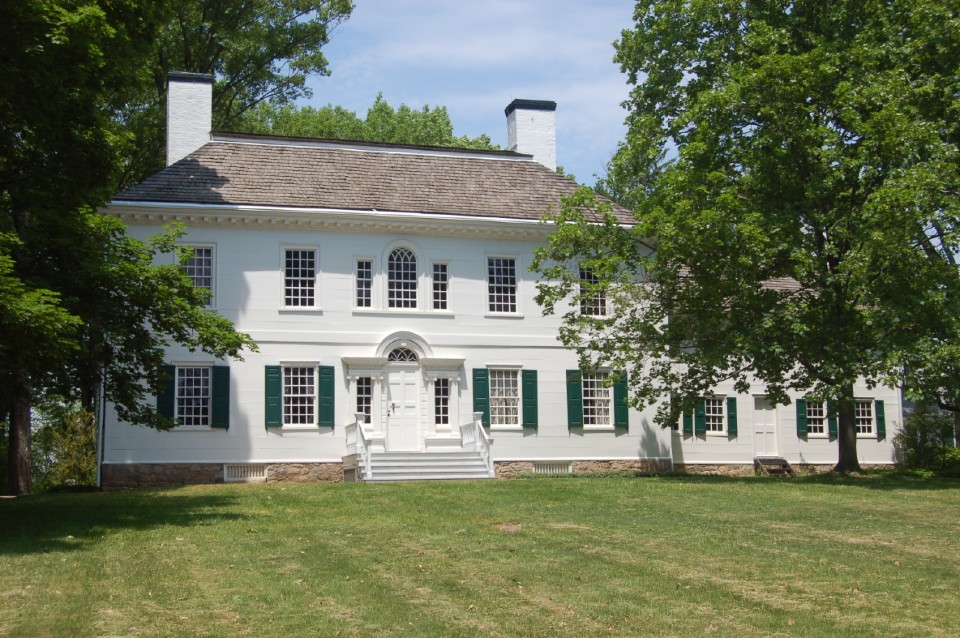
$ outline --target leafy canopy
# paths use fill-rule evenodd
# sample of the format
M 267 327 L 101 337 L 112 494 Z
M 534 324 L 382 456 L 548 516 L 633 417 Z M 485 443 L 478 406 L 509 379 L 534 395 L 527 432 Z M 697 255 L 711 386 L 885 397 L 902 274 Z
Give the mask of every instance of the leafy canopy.
M 491 150 L 497 148 L 486 134 L 472 139 L 466 136 L 454 136 L 452 123 L 446 108 L 424 106 L 419 111 L 404 104 L 395 109 L 384 100 L 381 92 L 368 110 L 364 120 L 344 107 L 329 105 L 316 109 L 312 107 L 282 106 L 275 103 L 262 103 L 256 108 L 246 112 L 238 125 L 238 129 L 245 132 L 289 136 L 344 139 L 350 140 Z
M 960 20 L 957 5 L 931 0 L 802 1 L 650 0 L 637 2 L 634 28 L 623 32 L 615 57 L 634 87 L 626 104 L 628 131 L 600 188 L 635 211 L 636 227 L 612 228 L 600 205 L 581 194 L 555 218 L 561 227 L 534 264 L 544 277 L 539 296 L 548 313 L 564 307 L 562 299 L 579 294 L 578 263 L 586 260 L 621 302 L 612 318 L 597 320 L 566 314 L 562 337 L 591 364 L 638 372 L 629 376 L 639 403 L 669 395 L 687 400 L 730 378 L 742 392 L 755 377 L 776 402 L 786 402 L 788 390 L 809 391 L 841 401 L 841 458 L 852 427 L 852 387 L 858 376 L 872 383 L 897 381 L 904 362 L 920 356 L 919 343 L 934 351 L 956 335 L 960 281 L 953 257 L 960 246 L 957 199 L 960 186 Z M 657 251 L 646 255 L 636 246 L 651 237 Z M 663 405 L 660 422 L 671 421 L 677 408 Z

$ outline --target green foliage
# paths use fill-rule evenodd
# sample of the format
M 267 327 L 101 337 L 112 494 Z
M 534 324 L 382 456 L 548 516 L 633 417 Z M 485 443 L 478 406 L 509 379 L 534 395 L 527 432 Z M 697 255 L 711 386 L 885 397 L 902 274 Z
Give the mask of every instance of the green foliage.
M 266 100 L 282 106 L 311 93 L 305 82 L 311 76 L 329 74 L 328 62 L 321 49 L 329 40 L 335 28 L 349 17 L 353 7 L 351 0 L 247 0 L 243 2 L 222 2 L 215 0 L 169 0 L 164 3 L 164 19 L 149 40 L 152 46 L 150 63 L 139 69 L 139 81 L 120 93 L 126 105 L 117 120 L 133 136 L 124 150 L 125 166 L 119 182 L 121 187 L 135 184 L 163 167 L 165 155 L 165 117 L 166 79 L 168 71 L 182 71 L 214 74 L 216 79 L 213 89 L 213 124 L 216 129 L 228 130 L 234 128 L 244 113 Z
M 238 124 L 238 129 L 245 132 L 277 135 L 379 142 L 492 150 L 497 148 L 486 134 L 473 138 L 453 136 L 453 126 L 446 108 L 425 106 L 419 111 L 402 104 L 395 110 L 379 93 L 364 119 L 339 106 L 328 105 L 319 109 L 278 104 L 274 102 L 264 103 L 245 113 Z
M 639 402 L 660 396 L 693 397 L 729 378 L 742 393 L 755 377 L 777 403 L 787 401 L 787 392 L 812 390 L 841 404 L 841 467 L 856 467 L 851 403 L 853 382 L 862 377 L 869 383 L 897 382 L 906 363 L 921 369 L 923 348 L 934 353 L 955 340 L 960 307 L 960 277 L 952 256 L 960 249 L 960 75 L 960 19 L 957 6 L 931 0 L 898 0 L 778 3 L 725 0 L 645 0 L 637 3 L 635 28 L 623 32 L 615 57 L 634 86 L 627 104 L 629 129 L 600 188 L 634 210 L 638 223 L 609 244 L 607 226 L 565 219 L 579 202 L 570 202 L 556 220 L 579 227 L 555 236 L 538 259 L 567 265 L 561 280 L 546 274 L 540 290 L 548 310 L 577 285 L 576 265 L 585 255 L 601 273 L 632 266 L 638 284 L 627 284 L 638 303 L 613 320 L 586 324 L 585 333 L 564 341 L 627 368 Z M 656 254 L 637 260 L 634 244 L 653 237 Z M 672 422 L 671 407 L 664 404 L 657 420 Z M 570 235 L 583 250 L 570 251 Z
M 903 427 L 896 439 L 896 443 L 902 454 L 904 467 L 908 469 L 923 470 L 931 470 L 947 476 L 960 476 L 960 455 L 956 446 L 956 415 L 942 412 L 927 403 L 920 403 L 905 420 Z

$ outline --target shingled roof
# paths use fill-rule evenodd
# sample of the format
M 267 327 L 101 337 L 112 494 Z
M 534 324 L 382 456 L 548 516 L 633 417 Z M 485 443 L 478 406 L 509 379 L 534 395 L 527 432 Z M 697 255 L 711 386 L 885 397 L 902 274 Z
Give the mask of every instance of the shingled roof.
M 422 213 L 529 220 L 539 220 L 545 211 L 559 207 L 561 196 L 574 193 L 577 184 L 522 155 L 504 151 L 475 151 L 442 148 L 322 141 L 249 135 L 215 136 L 211 142 L 114 198 L 118 202 L 159 202 L 175 204 L 213 204 Z M 634 222 L 628 210 L 616 205 L 615 212 L 624 223 Z

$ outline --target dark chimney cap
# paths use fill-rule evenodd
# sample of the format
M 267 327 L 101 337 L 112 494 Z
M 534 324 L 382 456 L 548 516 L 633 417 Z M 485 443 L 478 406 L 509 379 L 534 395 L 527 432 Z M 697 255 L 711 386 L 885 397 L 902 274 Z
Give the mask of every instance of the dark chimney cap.
M 168 82 L 174 80 L 181 82 L 204 83 L 208 83 L 212 84 L 214 81 L 214 74 L 177 71 L 170 71 L 167 75 Z
M 555 101 L 519 99 L 515 99 L 505 108 L 505 115 L 509 116 L 515 109 L 549 111 L 555 111 L 557 105 Z

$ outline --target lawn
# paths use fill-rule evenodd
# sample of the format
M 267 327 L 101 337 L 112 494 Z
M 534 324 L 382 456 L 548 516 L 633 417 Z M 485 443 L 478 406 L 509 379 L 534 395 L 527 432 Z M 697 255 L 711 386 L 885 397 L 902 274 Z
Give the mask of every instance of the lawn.
M 957 636 L 960 624 L 960 481 L 882 477 L 784 480 L 673 477 L 667 478 L 566 478 L 380 485 L 222 485 L 151 491 L 49 495 L 0 500 L 0 635 L 42 636 Z

